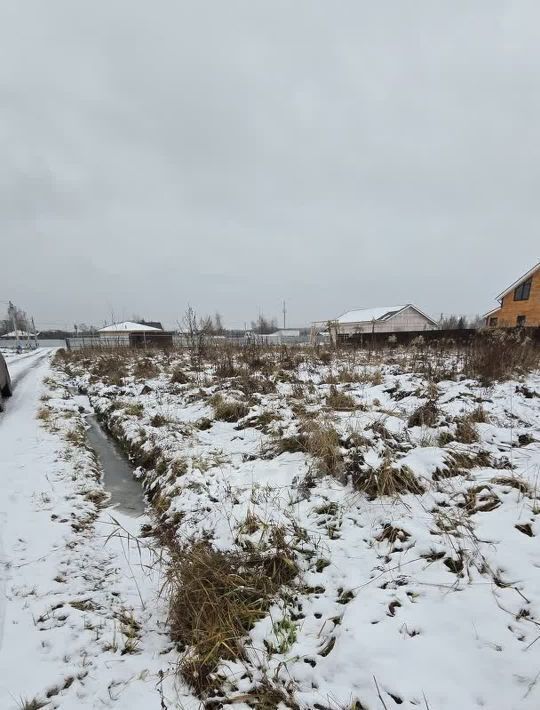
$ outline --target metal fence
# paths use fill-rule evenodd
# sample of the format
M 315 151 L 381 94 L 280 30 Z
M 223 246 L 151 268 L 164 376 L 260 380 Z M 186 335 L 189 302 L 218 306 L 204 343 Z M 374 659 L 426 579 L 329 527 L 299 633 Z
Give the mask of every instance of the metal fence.
M 145 341 L 140 339 L 135 343 L 124 335 L 103 337 L 95 336 L 66 338 L 65 347 L 69 350 L 76 350 L 85 348 L 92 349 L 105 349 L 137 347 L 143 348 L 187 348 L 192 347 L 197 340 L 184 334 L 172 334 L 168 333 L 163 335 L 152 333 L 152 338 Z M 205 344 L 211 345 L 230 344 L 241 347 L 256 344 L 256 345 L 279 346 L 285 345 L 298 346 L 310 343 L 310 335 L 304 335 L 289 337 L 274 337 L 266 335 L 250 335 L 241 336 L 204 336 L 203 340 Z

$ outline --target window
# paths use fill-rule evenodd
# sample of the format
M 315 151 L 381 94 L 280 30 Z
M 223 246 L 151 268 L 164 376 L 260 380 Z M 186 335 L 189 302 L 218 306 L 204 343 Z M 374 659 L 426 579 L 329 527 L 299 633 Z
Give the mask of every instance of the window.
M 526 316 L 524 315 L 518 315 L 517 318 L 517 326 L 524 326 L 526 322 Z
M 498 320 L 498 318 L 496 317 L 490 317 L 489 320 L 489 326 L 493 327 L 497 326 Z
M 519 301 L 528 300 L 530 295 L 532 279 L 528 279 L 528 280 L 519 285 L 514 291 L 514 300 Z

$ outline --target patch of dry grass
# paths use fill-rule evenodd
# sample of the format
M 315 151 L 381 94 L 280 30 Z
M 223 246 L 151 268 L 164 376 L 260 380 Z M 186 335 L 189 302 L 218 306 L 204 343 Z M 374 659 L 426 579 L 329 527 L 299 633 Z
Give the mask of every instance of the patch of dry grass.
M 93 379 L 100 379 L 110 384 L 121 385 L 123 378 L 127 377 L 126 354 L 112 354 L 100 355 L 93 363 L 92 369 Z
M 331 385 L 329 394 L 326 397 L 326 405 L 332 409 L 338 411 L 348 411 L 356 409 L 356 400 L 350 395 L 337 389 L 335 385 Z
M 186 384 L 190 381 L 189 377 L 185 374 L 184 370 L 179 366 L 176 366 L 173 370 L 171 374 L 170 381 L 175 384 Z
M 408 422 L 408 426 L 411 427 L 419 426 L 432 427 L 436 426 L 439 418 L 439 411 L 435 401 L 430 400 L 417 408 L 410 416 Z
M 366 494 L 372 500 L 386 496 L 395 497 L 406 493 L 421 494 L 426 490 L 412 471 L 406 466 L 395 465 L 386 457 L 378 468 L 370 468 L 366 471 L 356 471 L 352 477 L 352 482 L 355 489 Z
M 133 374 L 136 380 L 145 380 L 154 378 L 158 375 L 160 371 L 158 366 L 153 358 L 148 356 L 137 360 L 133 368 Z
M 540 348 L 532 342 L 521 332 L 502 329 L 480 333 L 475 340 L 466 354 L 464 366 L 464 373 L 469 376 L 478 378 L 482 384 L 487 385 L 494 381 L 507 379 L 528 373 L 540 367 Z
M 151 417 L 150 422 L 151 426 L 156 427 L 161 427 L 165 425 L 168 421 L 168 419 L 163 415 L 159 413 L 156 413 Z
M 215 673 L 220 661 L 244 658 L 244 641 L 247 633 L 267 612 L 273 598 L 283 584 L 289 584 L 297 573 L 297 567 L 290 549 L 285 543 L 283 534 L 277 533 L 273 536 L 271 548 L 264 552 L 218 551 L 205 542 L 196 542 L 185 548 L 173 551 L 167 574 L 167 591 L 169 599 L 169 621 L 172 638 L 187 649 L 180 665 L 181 676 L 199 693 L 203 694 L 217 684 Z
M 454 436 L 455 440 L 461 443 L 469 444 L 477 442 L 479 439 L 479 435 L 476 427 L 469 414 L 461 417 L 456 417 L 455 420 L 456 426 Z
M 275 448 L 277 455 L 284 453 L 293 453 L 306 452 L 307 446 L 306 436 L 300 432 L 300 434 L 277 438 Z
M 144 408 L 143 404 L 138 402 L 131 403 L 124 407 L 124 411 L 127 415 L 132 416 L 138 417 L 138 418 L 142 417 L 144 412 Z
M 29 699 L 23 699 L 18 702 L 19 710 L 40 710 L 48 705 L 50 701 L 42 701 L 37 698 Z
M 339 434 L 329 419 L 320 421 L 307 421 L 304 426 L 305 442 L 305 451 L 317 460 L 319 472 L 324 475 L 338 475 L 342 473 L 344 469 L 344 463 Z
M 39 409 L 36 415 L 37 418 L 42 421 L 46 422 L 50 420 L 51 416 L 51 409 L 48 407 L 44 406 Z
M 214 410 L 215 419 L 227 422 L 235 422 L 244 417 L 249 413 L 249 407 L 242 402 L 231 400 L 226 400 L 220 395 L 215 395 L 211 398 L 210 403 Z

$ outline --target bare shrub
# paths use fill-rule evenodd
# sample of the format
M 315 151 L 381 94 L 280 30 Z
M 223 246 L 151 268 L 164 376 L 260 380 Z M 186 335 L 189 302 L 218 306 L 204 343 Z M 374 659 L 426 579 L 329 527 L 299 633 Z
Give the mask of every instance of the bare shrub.
M 237 376 L 237 367 L 235 363 L 234 352 L 233 354 L 232 348 L 219 348 L 214 373 L 219 378 L 229 378 Z
M 263 346 L 257 343 L 252 343 L 242 349 L 240 356 L 241 360 L 253 371 L 256 370 L 262 370 L 267 365 Z
M 469 376 L 478 378 L 484 385 L 497 380 L 504 380 L 536 370 L 540 365 L 540 349 L 525 336 L 518 331 L 496 330 L 480 334 L 473 342 L 468 352 L 464 367 L 464 373 Z

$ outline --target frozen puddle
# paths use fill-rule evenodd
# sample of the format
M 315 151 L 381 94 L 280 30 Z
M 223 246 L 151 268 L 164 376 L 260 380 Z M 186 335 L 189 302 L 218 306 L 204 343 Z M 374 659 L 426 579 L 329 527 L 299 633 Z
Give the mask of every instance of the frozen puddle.
M 134 478 L 132 466 L 118 446 L 101 428 L 95 417 L 91 416 L 87 419 L 89 426 L 87 433 L 87 437 L 99 460 L 103 473 L 103 479 L 105 490 L 111 495 L 109 505 L 116 508 L 120 511 L 133 517 L 138 517 L 145 512 L 144 496 L 140 483 Z

